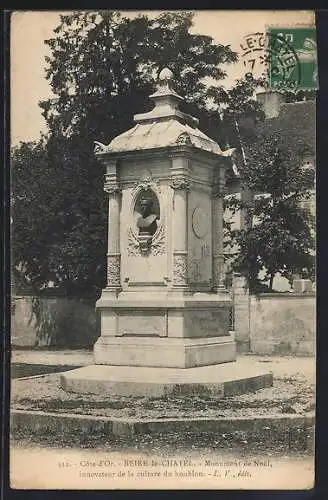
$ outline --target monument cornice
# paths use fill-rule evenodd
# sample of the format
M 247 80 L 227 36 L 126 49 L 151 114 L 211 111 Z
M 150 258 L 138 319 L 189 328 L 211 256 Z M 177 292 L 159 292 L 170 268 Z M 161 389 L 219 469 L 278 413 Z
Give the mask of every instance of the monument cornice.
M 176 146 L 171 146 L 156 148 L 118 152 L 119 151 L 114 152 L 108 151 L 96 154 L 97 159 L 106 165 L 107 162 L 111 160 L 121 160 L 137 158 L 149 158 L 153 159 L 162 158 L 165 156 L 169 158 L 180 157 L 187 157 L 192 159 L 196 156 L 213 166 L 220 164 L 222 166 L 226 165 L 226 158 L 220 155 L 204 150 L 198 148 L 193 145 L 174 145 Z

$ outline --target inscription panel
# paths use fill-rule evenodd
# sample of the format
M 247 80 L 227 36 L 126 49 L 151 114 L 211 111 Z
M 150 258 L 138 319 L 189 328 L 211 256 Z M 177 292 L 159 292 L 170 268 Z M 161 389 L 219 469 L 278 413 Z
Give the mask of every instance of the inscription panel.
M 187 332 L 188 337 L 202 337 L 225 336 L 229 334 L 229 308 L 225 309 L 215 310 L 206 309 L 208 310 L 188 311 L 185 318 L 185 332 Z
M 135 311 L 119 311 L 118 320 L 118 336 L 161 336 L 159 337 L 167 336 L 167 328 L 166 326 L 167 322 L 165 313 L 160 313 L 145 311 Z

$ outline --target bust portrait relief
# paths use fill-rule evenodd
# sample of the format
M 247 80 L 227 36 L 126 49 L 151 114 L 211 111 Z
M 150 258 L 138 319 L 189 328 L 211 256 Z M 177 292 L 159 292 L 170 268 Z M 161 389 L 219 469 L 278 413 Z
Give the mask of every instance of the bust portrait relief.
M 160 211 L 158 199 L 154 192 L 150 190 L 142 190 L 137 198 L 134 211 L 134 217 L 137 236 L 141 250 L 144 252 L 150 247 L 152 239 L 157 230 L 160 217 Z
M 154 213 L 153 204 L 152 198 L 142 197 L 139 204 L 140 206 L 140 212 L 137 216 L 137 226 L 139 230 L 139 234 L 147 234 L 153 236 L 157 229 L 157 222 L 158 216 Z

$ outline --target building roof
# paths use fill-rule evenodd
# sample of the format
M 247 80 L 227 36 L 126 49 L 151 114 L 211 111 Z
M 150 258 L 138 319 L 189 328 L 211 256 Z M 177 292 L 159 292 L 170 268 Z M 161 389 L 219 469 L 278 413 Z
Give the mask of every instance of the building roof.
M 316 122 L 316 105 L 315 101 L 308 100 L 291 103 L 283 103 L 280 105 L 279 114 L 276 118 L 270 118 L 259 124 L 258 128 L 264 132 L 268 132 L 272 129 L 277 129 L 285 132 L 290 142 L 295 144 L 296 148 L 296 142 L 300 141 L 308 147 L 312 154 L 315 154 L 316 144 L 315 126 Z
M 197 128 L 198 120 L 190 115 L 181 112 L 178 108 L 180 102 L 184 100 L 172 89 L 173 75 L 169 69 L 166 68 L 160 73 L 156 92 L 149 98 L 154 101 L 155 107 L 149 113 L 138 114 L 134 116 L 135 123 L 134 127 L 113 139 L 109 145 L 105 145 L 95 141 L 95 152 L 96 156 L 108 153 L 120 153 L 157 148 L 163 148 L 172 147 L 180 145 L 189 145 L 201 150 L 209 152 L 216 155 L 229 156 L 231 152 L 223 152 L 218 144 L 213 140 L 207 136 Z
M 316 136 L 315 132 L 316 128 L 316 102 L 313 100 L 307 100 L 288 103 L 280 102 L 279 108 L 275 110 L 277 116 L 270 118 L 265 118 L 265 120 L 258 123 L 255 126 L 256 133 L 263 134 L 268 136 L 276 130 L 284 133 L 288 139 L 289 145 L 294 148 L 296 153 L 300 144 L 303 144 L 311 157 L 315 157 L 316 145 Z M 240 182 L 241 181 L 231 167 L 227 172 L 227 184 L 231 192 L 238 191 Z M 240 150 L 236 161 L 237 165 L 243 161 Z M 250 121 L 247 126 L 254 131 L 254 122 Z M 247 143 L 245 143 L 244 148 L 247 152 Z

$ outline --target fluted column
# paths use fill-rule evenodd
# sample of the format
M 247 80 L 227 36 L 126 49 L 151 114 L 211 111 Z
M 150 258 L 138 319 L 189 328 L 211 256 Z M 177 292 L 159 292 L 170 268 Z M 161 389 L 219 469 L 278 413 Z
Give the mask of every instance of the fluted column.
M 187 160 L 176 158 L 173 162 L 173 172 L 171 180 L 171 186 L 174 190 L 173 209 L 173 218 L 172 222 L 173 226 L 173 285 L 175 289 L 185 289 L 188 285 L 188 193 L 190 185 L 187 173 L 188 164 Z
M 223 220 L 224 212 L 223 201 L 225 189 L 225 169 L 221 165 L 218 169 L 214 182 L 212 193 L 212 219 L 213 223 L 212 227 L 213 249 L 213 272 L 212 270 L 214 288 L 218 291 L 225 290 L 224 279 L 224 260 L 223 237 Z
M 121 264 L 120 241 L 120 215 L 121 193 L 119 186 L 116 179 L 116 172 L 110 172 L 108 167 L 105 176 L 104 190 L 109 194 L 108 207 L 108 239 L 107 262 L 107 284 L 106 288 L 113 291 L 119 291 L 121 288 L 121 283 L 120 270 Z

